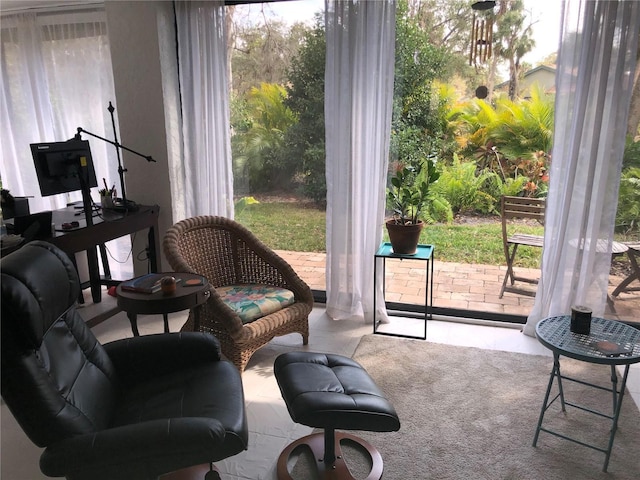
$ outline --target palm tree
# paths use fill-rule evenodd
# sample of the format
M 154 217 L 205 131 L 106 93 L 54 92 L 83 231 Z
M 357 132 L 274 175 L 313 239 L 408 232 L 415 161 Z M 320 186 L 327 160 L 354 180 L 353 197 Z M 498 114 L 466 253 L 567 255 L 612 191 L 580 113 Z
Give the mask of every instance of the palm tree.
M 238 174 L 248 179 L 251 191 L 271 189 L 275 186 L 284 186 L 290 179 L 290 170 L 283 154 L 284 142 L 284 135 L 288 128 L 296 122 L 296 115 L 283 103 L 286 96 L 286 90 L 282 85 L 262 83 L 260 88 L 254 87 L 248 92 L 246 100 L 246 114 L 248 126 L 243 130 L 234 134 L 234 161 Z
M 503 180 L 523 175 L 529 178 L 527 188 L 531 194 L 539 194 L 539 185 L 547 180 L 546 173 L 553 139 L 554 97 L 545 94 L 538 88 L 532 88 L 530 98 L 514 102 L 503 96 L 495 98 L 495 108 L 482 100 L 473 100 L 453 111 L 449 117 L 458 136 L 458 143 L 466 154 L 476 156 L 478 173 L 487 169 L 498 173 Z
M 530 98 L 516 102 L 506 99 L 499 99 L 496 108 L 500 116 L 499 121 L 492 132 L 491 136 L 500 149 L 508 158 L 515 159 L 521 158 L 530 159 L 536 158 L 540 152 L 550 153 L 553 136 L 554 100 L 552 96 L 545 95 L 539 88 L 532 88 Z

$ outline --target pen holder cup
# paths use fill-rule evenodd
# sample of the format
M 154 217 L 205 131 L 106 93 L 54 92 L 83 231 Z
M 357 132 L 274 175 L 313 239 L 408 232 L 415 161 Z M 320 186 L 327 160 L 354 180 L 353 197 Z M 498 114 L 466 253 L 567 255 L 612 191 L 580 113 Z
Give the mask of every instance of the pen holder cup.
M 101 205 L 103 209 L 110 209 L 114 208 L 114 201 L 112 196 L 101 196 Z

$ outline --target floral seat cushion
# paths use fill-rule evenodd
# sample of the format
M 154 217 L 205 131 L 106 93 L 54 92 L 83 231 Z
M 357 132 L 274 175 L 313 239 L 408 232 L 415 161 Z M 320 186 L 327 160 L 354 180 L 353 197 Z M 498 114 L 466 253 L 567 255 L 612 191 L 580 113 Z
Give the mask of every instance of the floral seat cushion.
M 241 319 L 244 325 L 257 319 L 280 310 L 294 303 L 294 293 L 290 290 L 269 285 L 259 284 L 244 284 L 219 287 L 215 289 L 225 304 L 229 306 Z

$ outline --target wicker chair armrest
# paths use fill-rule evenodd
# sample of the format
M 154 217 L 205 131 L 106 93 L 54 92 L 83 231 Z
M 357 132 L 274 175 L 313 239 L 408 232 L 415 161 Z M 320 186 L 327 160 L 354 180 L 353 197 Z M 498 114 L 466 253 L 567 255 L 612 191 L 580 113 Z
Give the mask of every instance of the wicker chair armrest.
M 205 326 L 207 322 L 213 321 L 212 317 L 221 317 L 224 321 L 225 328 L 230 336 L 236 341 L 241 341 L 246 334 L 243 328 L 243 323 L 239 316 L 225 303 L 215 289 L 212 286 L 211 290 L 211 294 L 203 310 L 201 321 Z
M 183 256 L 178 247 L 178 242 L 177 238 L 179 236 L 174 232 L 168 232 L 163 241 L 163 250 L 166 258 L 173 271 L 180 272 L 199 274 L 186 260 Z

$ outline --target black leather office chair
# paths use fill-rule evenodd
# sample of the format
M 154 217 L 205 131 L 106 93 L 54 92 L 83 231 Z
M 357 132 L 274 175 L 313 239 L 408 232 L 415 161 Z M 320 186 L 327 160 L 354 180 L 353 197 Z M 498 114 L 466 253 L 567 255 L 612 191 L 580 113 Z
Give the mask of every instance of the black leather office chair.
M 46 447 L 40 459 L 40 468 L 45 475 L 73 479 L 150 479 L 195 465 L 208 464 L 236 454 L 247 448 L 248 435 L 241 377 L 234 365 L 221 358 L 217 338 L 205 333 L 158 334 L 119 340 L 101 346 L 75 309 L 79 286 L 76 271 L 66 255 L 56 247 L 43 241 L 34 241 L 1 260 L 1 392 L 7 405 L 29 438 L 39 447 Z

